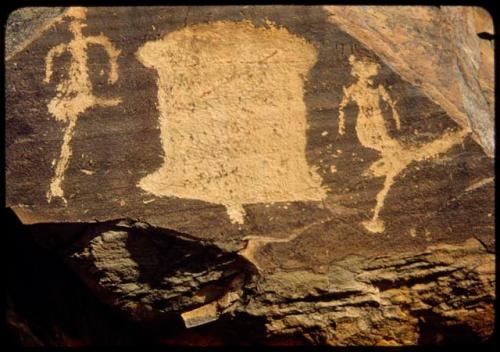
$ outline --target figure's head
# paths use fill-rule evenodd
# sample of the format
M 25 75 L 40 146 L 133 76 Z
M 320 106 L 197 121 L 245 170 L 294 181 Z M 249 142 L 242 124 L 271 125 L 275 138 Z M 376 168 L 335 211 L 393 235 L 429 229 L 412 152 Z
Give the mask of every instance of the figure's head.
M 84 7 L 69 7 L 66 11 L 64 15 L 65 17 L 69 17 L 73 19 L 83 20 L 87 19 L 86 18 L 87 9 Z
M 71 19 L 71 21 L 69 24 L 69 28 L 71 32 L 76 33 L 81 33 L 82 28 L 86 27 L 87 26 L 85 22 L 84 21 L 86 18 L 87 9 L 83 7 L 71 7 L 65 12 L 64 17 Z
M 87 8 L 83 7 L 68 7 L 66 11 L 59 17 L 55 20 L 54 24 L 65 22 L 69 22 L 69 29 L 74 33 L 81 32 L 81 29 L 86 26 L 85 22 L 87 14 Z
M 361 79 L 368 79 L 377 75 L 380 69 L 380 65 L 376 63 L 363 58 L 358 60 L 353 54 L 349 58 L 349 62 L 352 68 L 351 73 L 352 75 L 360 78 Z

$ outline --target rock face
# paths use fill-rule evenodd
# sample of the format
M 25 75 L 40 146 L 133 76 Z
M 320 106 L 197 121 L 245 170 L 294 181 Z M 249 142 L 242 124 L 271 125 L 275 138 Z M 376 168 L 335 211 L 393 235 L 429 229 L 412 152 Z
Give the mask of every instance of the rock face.
M 40 25 L 37 35 L 23 41 L 7 36 L 10 50 L 6 62 L 6 154 L 7 202 L 24 224 L 33 226 L 36 241 L 52 247 L 98 298 L 140 326 L 160 326 L 180 320 L 191 331 L 226 319 L 258 321 L 268 339 L 292 339 L 330 345 L 398 345 L 488 340 L 493 332 L 495 294 L 492 41 L 476 34 L 491 32 L 488 15 L 475 8 L 296 6 L 233 6 L 229 7 L 154 7 L 70 8 Z M 39 223 L 85 226 L 56 247 Z M 23 9 L 10 18 L 30 18 Z
M 480 34 L 493 35 L 493 24 L 491 16 L 483 8 L 465 7 L 428 7 L 366 6 L 362 7 L 342 6 L 326 7 L 330 20 L 371 50 L 375 52 L 394 70 L 414 86 L 420 88 L 433 101 L 440 105 L 452 119 L 464 127 L 470 127 L 473 132 L 473 137 L 483 148 L 487 154 L 492 157 L 494 153 L 494 108 L 493 41 L 481 39 Z

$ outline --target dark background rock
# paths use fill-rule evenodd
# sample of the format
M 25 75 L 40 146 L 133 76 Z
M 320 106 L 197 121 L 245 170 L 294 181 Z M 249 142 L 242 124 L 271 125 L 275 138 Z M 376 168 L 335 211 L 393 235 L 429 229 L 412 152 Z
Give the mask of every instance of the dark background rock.
M 122 51 L 118 59 L 120 76 L 115 85 L 108 85 L 109 60 L 101 46 L 88 46 L 89 72 L 97 96 L 125 98 L 121 105 L 89 109 L 80 115 L 71 144 L 73 153 L 62 185 L 68 200 L 67 207 L 58 199 L 48 204 L 46 194 L 53 172 L 52 161 L 59 156 L 64 130 L 47 110 L 47 104 L 55 95 L 56 82 L 43 84 L 46 56 L 51 47 L 72 41 L 68 18 L 61 17 L 62 9 L 24 9 L 12 14 L 7 24 L 6 53 L 6 205 L 12 208 L 24 225 L 9 211 L 7 221 L 12 227 L 8 235 L 9 258 L 7 324 L 11 343 L 25 345 L 176 345 L 273 344 L 387 345 L 493 343 L 495 284 L 494 191 L 492 101 L 488 49 L 474 31 L 489 32 L 485 17 L 460 9 L 421 9 L 421 15 L 433 19 L 425 29 L 405 10 L 394 8 L 380 21 L 384 9 L 260 6 L 128 8 L 89 8 L 84 35 L 104 35 Z M 246 20 L 261 29 L 269 20 L 311 43 L 318 52 L 317 62 L 308 73 L 304 85 L 304 102 L 307 108 L 306 159 L 330 189 L 322 202 L 305 201 L 245 204 L 245 224 L 233 225 L 223 205 L 191 199 L 151 196 L 136 186 L 140 179 L 161 167 L 163 152 L 157 127 L 158 117 L 156 71 L 141 64 L 135 54 L 144 43 L 162 38 L 165 34 L 201 23 Z M 435 158 L 409 164 L 395 179 L 382 208 L 385 230 L 375 235 L 360 224 L 370 219 L 385 178 L 362 175 L 382 154 L 360 143 L 355 124 L 360 103 L 352 101 L 345 106 L 346 135 L 338 135 L 338 117 L 344 89 L 357 83 L 349 59 L 350 54 L 381 65 L 373 85 L 383 85 L 397 105 L 402 127 L 397 130 L 390 116 L 389 103 L 381 104 L 389 135 L 407 148 L 421 146 L 469 125 L 472 133 Z M 444 46 L 436 31 L 446 34 L 450 49 L 429 58 L 446 78 L 439 83 L 428 72 L 415 70 L 410 77 L 404 68 L 413 57 L 406 52 L 398 55 L 372 43 L 407 46 L 412 42 Z M 476 102 L 469 106 L 450 90 L 444 101 L 432 93 L 442 85 L 479 78 L 479 86 L 467 85 Z M 203 308 L 216 307 L 218 320 L 186 330 L 185 313 L 203 315 Z M 56 61 L 54 77 L 65 77 L 71 57 L 65 53 Z M 469 61 L 462 42 L 481 51 L 480 67 Z M 405 25 L 405 36 L 390 36 L 401 27 L 393 27 L 396 20 Z M 449 60 L 460 62 L 461 73 L 447 69 Z M 458 39 L 461 26 L 468 26 Z M 441 22 L 453 25 L 441 28 Z

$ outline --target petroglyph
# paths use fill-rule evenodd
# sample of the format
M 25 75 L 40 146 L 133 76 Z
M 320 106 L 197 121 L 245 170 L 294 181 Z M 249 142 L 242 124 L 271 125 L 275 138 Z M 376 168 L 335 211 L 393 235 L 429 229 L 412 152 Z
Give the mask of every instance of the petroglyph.
M 323 220 L 320 220 L 307 225 L 299 229 L 294 233 L 284 238 L 271 237 L 265 236 L 261 236 L 249 235 L 244 237 L 243 240 L 247 242 L 242 249 L 238 251 L 238 254 L 246 259 L 253 264 L 258 271 L 263 271 L 255 257 L 255 253 L 263 247 L 270 243 L 287 243 L 293 241 L 311 228 L 319 223 L 323 223 Z
M 457 195 L 454 199 L 459 199 L 466 195 L 467 194 L 483 187 L 492 183 L 494 183 L 494 177 L 489 177 L 487 178 L 482 179 L 479 181 L 475 182 L 467 187 L 464 191 Z
M 69 29 L 75 38 L 66 44 L 60 44 L 52 48 L 46 56 L 46 66 L 44 83 L 49 83 L 53 74 L 53 60 L 67 51 L 71 56 L 71 61 L 68 73 L 68 78 L 57 85 L 56 90 L 57 94 L 47 105 L 49 112 L 59 121 L 67 123 L 64 134 L 60 155 L 55 166 L 55 173 L 47 193 L 47 199 L 50 204 L 54 197 L 59 197 L 67 204 L 61 185 L 72 153 L 70 144 L 73 136 L 78 116 L 92 106 L 101 106 L 105 107 L 114 106 L 122 101 L 118 98 L 109 99 L 93 96 L 93 90 L 88 71 L 88 61 L 87 48 L 89 44 L 101 45 L 106 51 L 110 60 L 109 84 L 113 84 L 118 80 L 117 60 L 120 50 L 116 49 L 106 36 L 102 35 L 87 37 L 83 35 L 82 30 L 86 25 L 86 9 L 82 7 L 74 7 L 66 11 L 64 17 L 70 18 Z
M 159 122 L 164 156 L 163 165 L 156 171 L 145 177 L 137 185 L 144 190 L 157 196 L 197 199 L 224 205 L 232 223 L 244 223 L 244 204 L 296 201 L 320 201 L 326 197 L 326 190 L 316 169 L 308 166 L 305 155 L 306 139 L 306 107 L 303 99 L 304 89 L 303 77 L 316 62 L 317 54 L 315 48 L 304 40 L 268 22 L 266 27 L 257 28 L 249 21 L 236 22 L 220 21 L 212 23 L 193 25 L 168 34 L 161 40 L 146 43 L 137 51 L 137 57 L 145 66 L 157 69 L 158 81 Z
M 477 189 L 494 182 L 494 177 L 490 177 L 481 180 L 473 184 L 466 188 L 464 192 L 469 192 Z
M 391 109 L 396 128 L 399 130 L 401 126 L 399 115 L 395 108 L 396 104 L 382 85 L 374 88 L 372 78 L 378 74 L 379 65 L 364 59 L 359 60 L 352 54 L 348 60 L 352 68 L 351 74 L 358 79 L 353 85 L 343 89 L 344 95 L 339 108 L 339 134 L 343 135 L 345 131 L 344 113 L 343 109 L 353 100 L 358 106 L 358 114 L 356 118 L 356 132 L 361 145 L 380 152 L 380 159 L 373 163 L 365 172 L 364 176 L 385 177 L 383 189 L 377 194 L 373 217 L 368 221 L 363 221 L 363 225 L 369 232 L 378 233 L 385 231 L 385 224 L 379 217 L 381 209 L 383 208 L 385 199 L 396 177 L 413 161 L 420 161 L 435 157 L 447 151 L 455 145 L 461 143 L 463 139 L 469 132 L 465 130 L 447 132 L 440 138 L 426 144 L 416 147 L 405 148 L 395 139 L 389 135 L 380 104 L 380 99 L 386 101 Z

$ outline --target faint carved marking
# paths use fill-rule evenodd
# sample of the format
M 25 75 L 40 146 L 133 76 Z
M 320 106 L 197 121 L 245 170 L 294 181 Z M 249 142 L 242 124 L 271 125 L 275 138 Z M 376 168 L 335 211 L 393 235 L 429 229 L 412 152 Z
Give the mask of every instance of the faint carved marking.
M 253 264 L 258 271 L 262 273 L 262 269 L 259 265 L 258 261 L 255 257 L 255 253 L 256 253 L 263 247 L 270 243 L 286 243 L 290 242 L 294 240 L 310 229 L 318 224 L 323 222 L 323 220 L 308 224 L 294 233 L 284 238 L 271 237 L 265 236 L 260 236 L 250 235 L 243 238 L 246 243 L 242 249 L 238 251 L 238 254 Z
M 91 176 L 89 175 L 93 175 L 95 172 L 95 171 L 83 169 L 80 170 L 80 171 L 85 174 Z
M 320 201 L 326 197 L 326 189 L 321 186 L 321 179 L 316 170 L 308 166 L 305 155 L 306 139 L 306 108 L 303 99 L 304 90 L 302 77 L 316 62 L 317 52 L 311 44 L 268 21 L 267 27 L 257 28 L 249 21 L 236 22 L 220 21 L 212 23 L 193 25 L 168 34 L 160 40 L 146 43 L 137 52 L 138 59 L 146 66 L 157 70 L 158 80 L 159 123 L 164 154 L 164 161 L 160 169 L 143 178 L 137 186 L 154 195 L 196 199 L 224 205 L 232 223 L 243 223 L 245 215 L 244 204 L 296 201 Z
M 469 192 L 475 190 L 493 182 L 494 182 L 494 177 L 490 177 L 481 180 L 473 184 L 466 188 L 464 192 Z
M 334 43 L 334 47 L 336 51 L 337 56 L 339 57 L 346 58 L 348 54 L 354 54 L 358 52 L 359 51 L 359 47 L 357 44 L 353 43 Z
M 379 214 L 384 204 L 385 199 L 396 177 L 413 161 L 420 161 L 435 157 L 447 151 L 453 146 L 462 142 L 468 131 L 462 130 L 444 133 L 442 137 L 419 147 L 405 149 L 398 141 L 389 135 L 380 105 L 380 98 L 389 104 L 396 127 L 399 131 L 401 122 L 395 107 L 396 102 L 392 100 L 390 96 L 383 86 L 374 87 L 371 77 L 378 75 L 379 65 L 363 59 L 359 60 L 352 54 L 349 59 L 352 69 L 351 74 L 358 79 L 353 85 L 343 89 L 344 95 L 339 107 L 339 134 L 343 135 L 345 131 L 344 119 L 344 109 L 350 101 L 354 101 L 358 106 L 358 114 L 356 118 L 356 132 L 361 145 L 380 152 L 380 159 L 375 162 L 365 171 L 364 176 L 385 177 L 384 187 L 377 195 L 373 216 L 371 220 L 363 222 L 363 226 L 370 232 L 379 233 L 385 230 L 384 222 L 379 218 Z
M 269 243 L 284 243 L 292 241 L 299 236 L 300 232 L 295 234 L 293 234 L 286 238 L 278 238 L 262 236 L 246 236 L 243 240 L 247 241 L 245 247 L 238 252 L 238 254 L 246 259 L 254 265 L 261 273 L 262 269 L 259 265 L 257 260 L 254 254 L 261 248 Z
M 479 181 L 475 182 L 467 187 L 466 189 L 455 197 L 454 200 L 457 200 L 461 198 L 470 192 L 474 191 L 494 182 L 494 177 L 490 177 L 482 179 Z
M 104 35 L 85 37 L 81 31 L 86 25 L 86 9 L 82 7 L 74 7 L 67 10 L 64 16 L 70 18 L 69 29 L 72 33 L 74 38 L 68 44 L 60 44 L 52 48 L 46 56 L 46 72 L 44 83 L 49 83 L 53 73 L 53 59 L 67 51 L 71 56 L 71 61 L 68 74 L 68 79 L 64 80 L 57 85 L 56 89 L 57 95 L 48 103 L 48 109 L 57 121 L 66 122 L 65 131 L 59 159 L 57 161 L 54 174 L 47 195 L 49 204 L 54 197 L 60 197 L 67 204 L 61 185 L 72 153 L 70 143 L 74 133 L 74 129 L 79 115 L 92 106 L 115 106 L 122 101 L 118 98 L 108 99 L 94 96 L 92 92 L 92 84 L 89 77 L 87 48 L 90 43 L 103 46 L 110 58 L 110 69 L 108 83 L 113 84 L 118 80 L 117 58 L 120 53 Z

